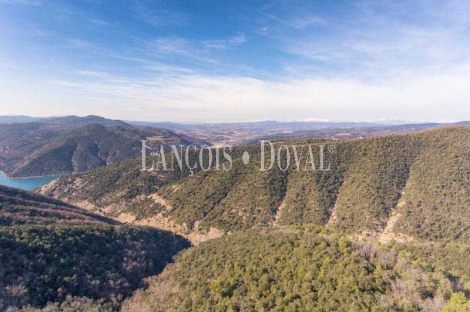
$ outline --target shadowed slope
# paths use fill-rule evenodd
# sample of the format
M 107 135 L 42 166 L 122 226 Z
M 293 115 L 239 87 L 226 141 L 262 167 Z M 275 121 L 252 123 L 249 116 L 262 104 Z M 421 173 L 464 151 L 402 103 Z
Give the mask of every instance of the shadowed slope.
M 142 228 L 121 225 L 115 221 L 83 210 L 57 200 L 20 190 L 0 186 L 0 311 L 31 306 L 39 309 L 47 304 L 69 304 L 76 307 L 75 311 L 99 307 L 100 311 L 114 311 L 119 308 L 120 302 L 137 288 L 145 285 L 144 278 L 158 273 L 171 261 L 176 253 L 191 246 L 187 240 L 170 232 L 149 228 Z

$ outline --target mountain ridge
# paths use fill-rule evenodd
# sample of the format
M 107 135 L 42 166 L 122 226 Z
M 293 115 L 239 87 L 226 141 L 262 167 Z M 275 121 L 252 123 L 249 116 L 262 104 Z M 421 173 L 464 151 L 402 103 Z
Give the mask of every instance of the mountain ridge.
M 374 239 L 386 229 L 389 219 L 397 213 L 401 215 L 393 227 L 403 235 L 412 236 L 416 239 L 432 238 L 439 240 L 453 239 L 461 227 L 458 218 L 470 221 L 470 214 L 464 211 L 470 199 L 464 173 L 470 174 L 468 163 L 467 137 L 470 133 L 470 127 L 461 126 L 422 131 L 415 133 L 370 138 L 358 140 L 323 143 L 314 142 L 313 146 L 336 143 L 336 153 L 329 156 L 332 171 L 312 173 L 292 170 L 284 172 L 275 167 L 269 172 L 258 172 L 260 158 L 255 146 L 247 147 L 250 152 L 251 165 L 243 165 L 240 149 L 233 161 L 233 169 L 228 172 L 200 172 L 191 177 L 184 173 L 176 179 L 169 173 L 160 177 L 157 173 L 140 172 L 138 160 L 103 168 L 91 173 L 65 178 L 42 188 L 39 192 L 74 203 L 86 202 L 86 206 L 117 218 L 122 213 L 129 213 L 137 217 L 136 221 L 157 216 L 175 222 L 187 229 L 188 233 L 194 231 L 196 222 L 198 232 L 214 228 L 227 232 L 262 226 L 300 224 L 328 225 L 334 209 L 336 221 L 329 225 L 347 234 L 362 234 L 366 238 Z M 418 195 L 427 188 L 417 189 L 418 184 L 441 189 L 447 194 L 458 193 L 460 197 L 442 201 L 442 207 L 435 206 L 434 200 L 439 200 L 441 194 Z M 131 180 L 124 184 L 117 182 L 107 187 L 101 177 L 107 177 L 111 181 L 119 181 L 119 172 L 127 172 Z M 438 179 L 419 178 L 426 177 L 427 166 L 432 166 Z M 452 224 L 446 235 L 436 236 L 445 222 Z M 165 200 L 171 208 L 167 209 L 151 197 L 157 196 Z M 465 230 L 458 235 L 462 241 L 470 241 L 469 231 Z M 430 228 L 420 229 L 419 223 L 428 221 Z M 445 210 L 454 212 L 456 217 L 439 214 Z M 437 214 L 427 214 L 427 209 L 439 209 Z M 106 194 L 101 194 L 99 189 L 106 189 Z M 282 204 L 282 214 L 276 215 Z M 291 143 L 305 144 L 305 140 Z M 133 185 L 130 191 L 127 185 Z M 405 204 L 398 204 L 404 200 Z
M 150 144 L 203 145 L 208 143 L 202 140 L 193 139 L 185 135 L 179 135 L 167 130 L 132 126 L 120 121 L 114 121 L 95 116 L 82 117 L 70 116 L 59 120 L 55 119 L 53 123 L 41 122 L 5 124 L 0 124 L 0 168 L 7 176 L 16 177 L 22 177 L 81 172 L 102 166 L 109 163 L 139 156 L 142 144 L 139 140 L 150 139 Z

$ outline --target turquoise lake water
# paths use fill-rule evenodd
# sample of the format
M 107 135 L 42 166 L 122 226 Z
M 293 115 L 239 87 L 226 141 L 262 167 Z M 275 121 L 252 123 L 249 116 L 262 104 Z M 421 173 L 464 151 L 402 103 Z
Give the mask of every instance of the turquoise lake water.
M 5 185 L 11 187 L 19 188 L 25 190 L 31 190 L 39 187 L 52 181 L 53 180 L 63 176 L 63 175 L 46 176 L 42 177 L 20 178 L 8 178 L 3 175 L 3 173 L 0 173 L 0 185 Z

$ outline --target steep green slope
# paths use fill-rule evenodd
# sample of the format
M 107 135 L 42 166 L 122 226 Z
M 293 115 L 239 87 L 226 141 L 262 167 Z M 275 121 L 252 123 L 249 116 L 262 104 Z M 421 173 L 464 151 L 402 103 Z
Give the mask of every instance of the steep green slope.
M 91 213 L 87 211 L 54 199 L 42 196 L 25 191 L 0 185 L 0 226 L 6 226 L 30 224 L 43 225 L 60 223 L 61 224 L 117 224 L 113 220 Z
M 109 127 L 129 127 L 131 126 L 119 120 L 112 120 L 97 116 L 89 116 L 83 117 L 69 116 L 63 117 L 41 118 L 32 118 L 28 122 L 27 117 L 24 121 L 17 123 L 10 123 L 8 122 L 0 124 L 0 168 L 6 172 L 11 172 L 17 163 L 21 161 L 58 137 L 63 134 L 90 124 L 97 124 Z
M 415 155 L 421 152 L 421 142 L 429 133 L 423 133 L 404 136 L 393 136 L 357 141 L 353 143 L 347 143 L 343 146 L 348 153 L 341 155 L 346 166 L 341 185 L 337 190 L 337 199 L 334 207 L 336 219 L 333 225 L 344 231 L 368 229 L 374 230 L 384 228 L 390 213 L 396 206 L 400 197 L 400 192 L 405 186 L 408 178 L 410 167 L 413 163 Z M 446 135 L 452 136 L 452 132 Z
M 194 143 L 190 138 L 178 135 L 166 130 L 138 128 L 130 126 L 122 127 L 108 127 L 98 124 L 92 124 L 54 136 L 47 140 L 39 140 L 39 143 L 35 143 L 35 150 L 27 149 L 28 154 L 24 153 L 15 146 L 9 148 L 19 152 L 13 159 L 5 159 L 5 165 L 3 169 L 8 175 L 17 177 L 79 172 L 87 171 L 96 168 L 115 162 L 137 157 L 141 154 L 142 139 L 150 139 L 152 144 L 166 143 L 164 144 L 188 145 Z
M 74 116 L 52 118 L 44 118 L 39 122 L 0 124 L 0 169 L 10 176 L 18 177 L 55 174 L 87 171 L 114 162 L 139 156 L 141 148 L 140 140 L 149 139 L 148 145 L 164 143 L 164 144 L 187 145 L 193 144 L 200 145 L 208 144 L 207 142 L 171 132 L 171 131 L 153 128 L 131 126 L 121 121 L 107 119 L 97 116 L 78 117 Z
M 303 227 L 296 229 L 283 228 L 276 230 L 250 230 L 242 234 L 235 234 L 204 243 L 182 255 L 160 275 L 149 280 L 150 285 L 147 290 L 136 292 L 132 298 L 124 303 L 122 311 L 324 311 L 440 311 L 454 292 L 468 290 L 468 286 L 461 288 L 452 286 L 460 282 L 469 282 L 468 267 L 465 274 L 451 277 L 445 267 L 427 262 L 420 252 L 398 246 L 386 247 L 353 243 L 344 237 L 325 232 L 321 234 L 318 228 Z M 470 254 L 467 250 L 460 253 L 463 258 Z
M 82 226 L 26 226 L 0 227 L 0 309 L 10 306 L 21 307 L 27 305 L 41 307 L 50 302 L 63 302 L 68 295 L 79 297 L 85 297 L 95 300 L 100 300 L 110 307 L 117 306 L 122 299 L 128 296 L 137 288 L 143 286 L 143 278 L 159 273 L 178 251 L 189 246 L 186 240 L 167 232 L 123 226 L 119 227 L 84 225 Z
M 423 144 L 423 149 L 411 167 L 408 182 L 405 188 L 401 207 L 396 211 L 404 216 L 398 220 L 396 227 L 398 231 L 425 239 L 440 240 L 458 240 L 470 243 L 470 135 L 464 139 L 459 136 L 444 136 L 439 132 L 431 132 Z
M 59 135 L 59 131 L 57 130 L 49 129 L 46 124 L 35 122 L 28 122 L 30 123 L 8 124 L 0 124 L 0 166 L 1 170 L 6 171 L 24 158 L 43 146 L 45 143 L 50 141 Z
M 148 228 L 140 228 L 121 225 L 116 222 L 53 199 L 23 191 L 0 186 L 0 311 L 25 307 L 40 308 L 47 304 L 79 306 L 75 311 L 94 306 L 100 307 L 100 311 L 110 311 L 118 309 L 120 302 L 137 288 L 144 286 L 144 278 L 159 273 L 173 257 L 179 251 L 190 246 L 188 240 L 169 232 Z
M 332 227 L 349 234 L 365 233 L 373 238 L 386 231 L 392 234 L 410 235 L 416 239 L 452 239 L 457 237 L 469 243 L 469 194 L 468 179 L 470 172 L 468 149 L 470 127 L 451 127 L 402 135 L 395 135 L 347 141 L 290 141 L 281 144 L 312 145 L 315 163 L 319 167 L 319 146 L 324 144 L 325 160 L 332 168 L 328 171 L 310 171 L 296 170 L 293 151 L 290 150 L 291 167 L 286 171 L 282 171 L 275 165 L 272 170 L 266 172 L 260 171 L 260 154 L 258 146 L 241 147 L 233 152 L 233 167 L 229 172 L 219 171 L 199 172 L 190 178 L 187 172 L 148 173 L 139 171 L 140 161 L 128 162 L 124 165 L 113 165 L 94 172 L 62 179 L 44 188 L 41 192 L 78 204 L 86 200 L 86 207 L 102 210 L 116 216 L 123 212 L 143 218 L 157 216 L 185 226 L 189 231 L 214 227 L 227 231 L 231 231 L 266 225 L 312 224 Z M 240 156 L 245 148 L 250 151 L 250 165 L 244 165 Z M 110 177 L 106 182 L 99 176 Z M 282 162 L 286 162 L 286 156 L 283 152 Z M 124 185 L 131 186 L 127 191 Z
M 118 161 L 137 156 L 139 151 L 140 142 L 139 141 L 140 137 L 121 128 L 107 128 L 97 124 L 92 124 L 60 136 L 50 143 L 35 152 L 17 165 L 11 173 L 13 176 L 26 176 L 41 175 L 45 173 L 68 173 L 85 171 L 105 165 L 109 162 Z

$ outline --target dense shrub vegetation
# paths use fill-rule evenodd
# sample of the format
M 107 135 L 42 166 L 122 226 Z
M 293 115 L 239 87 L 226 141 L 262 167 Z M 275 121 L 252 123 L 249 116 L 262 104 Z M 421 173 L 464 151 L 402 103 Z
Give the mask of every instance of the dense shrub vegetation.
M 75 224 L 100 224 L 104 223 L 109 224 L 117 224 L 111 219 L 94 214 L 87 211 L 65 203 L 58 200 L 46 197 L 25 191 L 0 185 L 0 226 L 10 225 L 35 224 Z
M 16 308 L 35 309 L 49 305 L 48 309 L 62 308 L 80 306 L 73 311 L 78 311 L 94 306 L 109 310 L 116 310 L 123 299 L 139 287 L 145 286 L 142 279 L 160 272 L 176 253 L 190 245 L 187 240 L 169 232 L 148 228 L 141 228 L 119 225 L 115 221 L 102 217 L 50 198 L 6 187 L 0 187 L 0 311 Z
M 106 299 L 107 302 L 116 304 L 138 287 L 142 287 L 142 278 L 159 273 L 172 258 L 175 253 L 189 246 L 187 241 L 170 233 L 151 229 L 141 229 L 124 226 L 115 227 L 109 226 L 82 226 L 78 227 L 64 226 L 17 226 L 0 228 L 0 278 L 1 298 L 4 305 L 27 304 L 41 307 L 49 302 L 62 301 L 69 295 L 94 299 Z
M 343 236 L 309 227 L 271 230 L 251 230 L 207 242 L 183 254 L 158 277 L 149 278 L 149 289 L 139 291 L 123 305 L 123 311 L 407 311 L 439 311 L 445 307 L 446 301 L 450 299 L 448 312 L 454 304 L 464 310 L 469 307 L 463 292 L 470 290 L 461 284 L 469 281 L 469 268 L 465 269 L 464 277 L 454 275 L 441 263 L 436 264 L 425 257 L 422 251 L 401 245 L 388 247 L 354 243 Z M 468 263 L 469 249 L 456 255 L 455 261 L 460 257 Z M 423 248 L 428 252 L 433 254 L 433 249 Z

